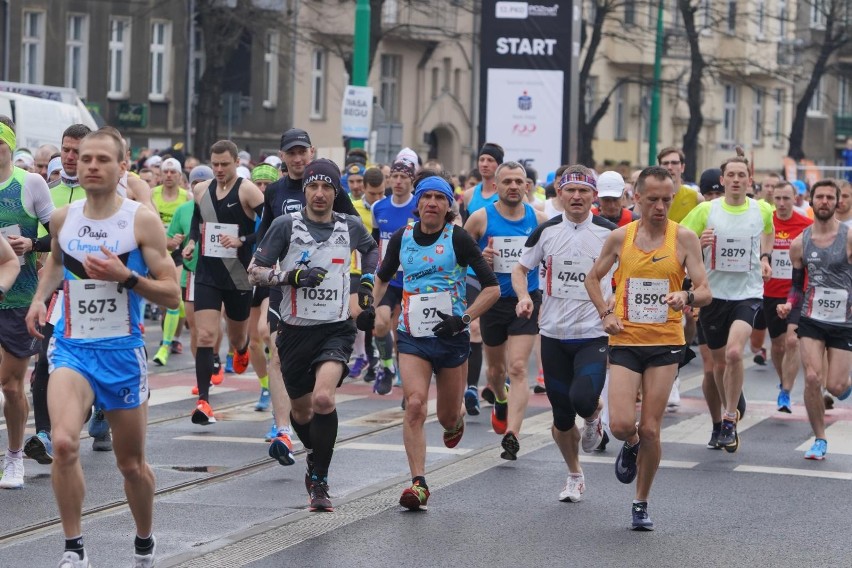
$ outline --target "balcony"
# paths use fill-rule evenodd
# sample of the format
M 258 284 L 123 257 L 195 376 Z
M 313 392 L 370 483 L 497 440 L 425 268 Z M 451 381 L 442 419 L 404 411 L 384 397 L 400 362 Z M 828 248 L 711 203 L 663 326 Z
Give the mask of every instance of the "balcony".
M 847 114 L 843 115 L 834 115 L 835 135 L 835 139 L 841 141 L 852 136 L 852 114 Z
M 404 39 L 419 40 L 433 40 L 454 36 L 458 34 L 459 17 L 465 15 L 460 10 L 457 2 L 402 2 L 391 0 L 384 4 L 382 16 L 382 26 L 386 34 Z

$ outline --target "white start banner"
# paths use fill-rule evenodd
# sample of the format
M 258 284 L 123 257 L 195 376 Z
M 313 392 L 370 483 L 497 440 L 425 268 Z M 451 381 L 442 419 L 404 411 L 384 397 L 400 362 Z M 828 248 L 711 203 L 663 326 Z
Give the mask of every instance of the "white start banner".
M 344 95 L 342 105 L 341 126 L 342 136 L 354 139 L 369 139 L 372 126 L 373 87 L 347 86 Z
M 486 117 L 485 140 L 499 142 L 504 147 L 506 159 L 520 161 L 541 171 L 555 170 L 562 162 L 563 96 L 564 72 L 555 70 L 511 69 L 488 68 L 488 91 Z

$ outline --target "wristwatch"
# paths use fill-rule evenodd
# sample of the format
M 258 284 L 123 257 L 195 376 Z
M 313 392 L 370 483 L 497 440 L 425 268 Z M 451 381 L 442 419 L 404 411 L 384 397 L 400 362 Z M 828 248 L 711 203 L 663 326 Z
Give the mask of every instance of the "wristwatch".
M 693 292 L 689 291 L 687 291 L 687 296 L 686 305 L 692 305 L 694 301 L 694 296 Z
M 138 283 L 140 276 L 136 271 L 131 270 L 130 276 L 122 283 L 121 282 L 120 288 L 129 290 L 135 287 Z
M 470 325 L 470 324 L 472 320 L 471 316 L 467 313 L 464 313 L 461 317 L 462 321 L 465 326 Z

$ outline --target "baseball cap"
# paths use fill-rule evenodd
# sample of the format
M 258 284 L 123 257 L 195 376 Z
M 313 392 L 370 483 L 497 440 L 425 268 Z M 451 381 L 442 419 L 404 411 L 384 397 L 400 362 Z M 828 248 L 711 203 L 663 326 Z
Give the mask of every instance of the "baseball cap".
M 271 165 L 276 168 L 280 168 L 282 161 L 278 156 L 270 155 L 265 158 L 264 163 L 267 164 Z
M 796 190 L 798 194 L 802 195 L 806 194 L 808 190 L 808 186 L 804 181 L 800 180 L 794 180 L 790 183 Z
M 290 128 L 282 134 L 280 148 L 282 151 L 286 151 L 298 146 L 300 146 L 308 148 L 312 146 L 310 138 L 308 134 L 305 130 L 294 128 Z
M 238 166 L 236 170 L 236 172 L 237 176 L 242 178 L 245 179 L 251 179 L 251 172 L 247 167 L 243 166 Z
M 251 156 L 249 152 L 245 151 L 240 151 L 238 154 L 238 160 L 240 165 L 247 166 L 251 163 Z
M 161 167 L 161 171 L 165 172 L 166 171 L 174 171 L 181 172 L 182 170 L 180 163 L 177 159 L 173 158 L 168 158 L 162 162 Z
M 618 172 L 612 171 L 605 171 L 597 177 L 597 190 L 599 198 L 621 198 L 624 192 L 625 184 L 623 177 Z
M 306 186 L 315 181 L 323 181 L 333 186 L 336 194 L 341 190 L 340 171 L 336 163 L 328 159 L 320 158 L 309 163 L 306 167 L 303 176 L 303 183 L 302 187 L 304 191 Z
M 145 167 L 151 168 L 152 167 L 160 167 L 163 161 L 161 157 L 156 155 L 148 158 L 145 162 Z
M 189 176 L 189 180 L 190 184 L 197 182 L 209 180 L 214 178 L 214 172 L 209 166 L 205 165 L 200 165 L 193 168 L 190 172 Z
M 713 192 L 723 193 L 724 189 L 720 183 L 720 179 L 722 175 L 721 169 L 717 168 L 711 168 L 706 170 L 701 174 L 699 184 L 699 190 L 702 195 Z
M 51 161 L 48 163 L 47 174 L 48 179 L 53 173 L 62 169 L 61 158 L 58 156 L 50 160 Z
M 397 154 L 394 161 L 398 161 L 403 160 L 408 161 L 416 167 L 419 162 L 419 158 L 416 152 L 412 148 L 406 147 L 401 150 Z

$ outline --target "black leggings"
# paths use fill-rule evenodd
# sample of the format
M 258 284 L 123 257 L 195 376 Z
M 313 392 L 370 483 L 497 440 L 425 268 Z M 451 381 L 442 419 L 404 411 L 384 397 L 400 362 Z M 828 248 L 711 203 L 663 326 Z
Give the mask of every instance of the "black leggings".
M 44 336 L 41 349 L 37 363 L 35 363 L 33 381 L 31 386 L 33 403 L 33 410 L 35 421 L 35 429 L 37 433 L 42 431 L 51 432 L 51 425 L 47 401 L 47 390 L 49 377 L 47 352 L 50 341 L 53 335 L 54 326 L 47 322 L 41 330 Z
M 608 341 L 606 337 L 591 339 L 578 342 L 564 343 L 557 339 L 541 336 L 541 356 L 547 395 L 552 407 L 555 428 L 560 431 L 567 431 L 574 427 L 576 415 L 586 418 L 591 417 L 597 409 L 600 395 L 605 383 Z

